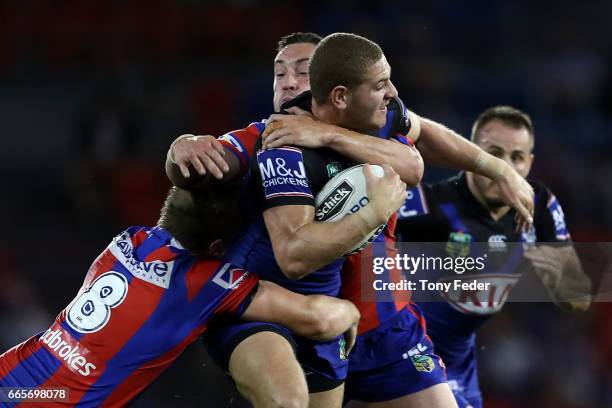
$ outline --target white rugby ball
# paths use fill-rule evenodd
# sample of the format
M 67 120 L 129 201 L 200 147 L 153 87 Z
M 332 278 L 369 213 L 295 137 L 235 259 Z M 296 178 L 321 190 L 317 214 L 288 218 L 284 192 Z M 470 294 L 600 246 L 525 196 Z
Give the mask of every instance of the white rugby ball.
M 321 222 L 333 222 L 342 219 L 344 216 L 355 213 L 368 204 L 369 200 L 366 188 L 366 179 L 363 170 L 364 165 L 358 165 L 347 169 L 339 173 L 330 179 L 315 197 L 315 220 Z M 359 252 L 373 242 L 384 228 L 385 224 L 382 224 L 371 234 L 354 247 L 351 251 L 343 256 L 347 256 Z M 377 165 L 372 165 L 371 168 L 373 174 L 379 177 L 384 177 L 384 171 L 382 167 Z

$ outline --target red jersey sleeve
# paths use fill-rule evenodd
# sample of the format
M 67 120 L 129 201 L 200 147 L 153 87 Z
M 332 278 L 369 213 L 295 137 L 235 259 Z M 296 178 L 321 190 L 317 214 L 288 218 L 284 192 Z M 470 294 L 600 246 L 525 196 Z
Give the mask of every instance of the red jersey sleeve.
M 240 163 L 240 175 L 244 176 L 248 171 L 251 159 L 253 155 L 256 142 L 265 128 L 265 124 L 262 122 L 254 122 L 245 128 L 229 132 L 219 137 L 218 140 L 237 157 Z

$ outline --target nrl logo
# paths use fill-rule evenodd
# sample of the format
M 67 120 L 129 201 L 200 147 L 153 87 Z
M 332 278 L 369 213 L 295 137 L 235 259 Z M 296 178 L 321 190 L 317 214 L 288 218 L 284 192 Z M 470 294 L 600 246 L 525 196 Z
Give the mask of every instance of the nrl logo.
M 430 356 L 426 355 L 417 354 L 410 357 L 414 366 L 415 366 L 416 370 L 420 372 L 426 372 L 428 373 L 433 371 L 435 367 L 433 360 Z
M 337 162 L 332 162 L 328 164 L 327 164 L 326 168 L 327 170 L 328 176 L 330 179 L 342 170 L 342 166 Z
M 465 257 L 469 255 L 470 251 L 470 246 L 472 238 L 471 234 L 466 234 L 461 231 L 459 232 L 451 232 L 449 235 L 449 239 L 446 245 L 446 251 L 450 256 L 455 257 Z

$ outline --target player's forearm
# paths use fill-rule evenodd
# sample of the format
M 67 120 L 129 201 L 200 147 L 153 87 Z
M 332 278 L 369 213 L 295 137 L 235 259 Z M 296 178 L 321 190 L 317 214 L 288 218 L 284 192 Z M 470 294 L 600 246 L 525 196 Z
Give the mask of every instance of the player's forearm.
M 339 127 L 333 126 L 330 131 L 328 139 L 328 147 L 355 161 L 361 163 L 380 164 L 388 164 L 399 174 L 401 178 L 410 188 L 420 183 L 423 173 L 423 162 L 419 153 L 414 147 L 402 144 L 391 140 L 387 140 L 362 134 Z
M 312 338 L 321 341 L 329 340 L 340 335 L 359 322 L 360 315 L 356 308 L 351 302 L 344 300 L 321 295 L 315 295 L 307 296 L 292 292 L 273 283 L 265 281 L 260 281 L 255 296 L 240 318 L 251 321 L 264 321 L 277 323 L 285 326 L 300 336 Z
M 568 311 L 585 311 L 590 307 L 592 283 L 590 278 L 584 271 L 574 248 L 570 246 L 557 248 L 559 258 L 563 260 L 563 274 L 558 288 L 552 291 L 552 297 L 555 303 L 561 308 Z
M 307 337 L 319 341 L 328 341 L 342 334 L 358 323 L 360 318 L 360 314 L 356 307 L 351 302 L 344 300 L 321 295 L 312 295 L 307 297 L 304 311 L 306 316 L 300 324 L 296 324 L 294 327 L 288 326 L 291 330 L 300 336 Z
M 420 137 L 416 145 L 424 161 L 428 164 L 460 170 L 469 171 L 497 180 L 504 176 L 509 167 L 504 161 L 493 156 L 485 152 L 478 146 L 443 125 L 428 119 L 421 118 L 421 130 Z
M 336 222 L 321 223 L 317 222 L 305 224 L 291 233 L 288 238 L 273 244 L 274 252 L 278 263 L 285 275 L 291 279 L 300 279 L 320 268 L 333 262 L 352 250 L 355 246 L 377 229 L 385 221 L 364 220 L 364 216 L 368 216 L 370 209 L 368 204 L 357 213 L 347 216 Z

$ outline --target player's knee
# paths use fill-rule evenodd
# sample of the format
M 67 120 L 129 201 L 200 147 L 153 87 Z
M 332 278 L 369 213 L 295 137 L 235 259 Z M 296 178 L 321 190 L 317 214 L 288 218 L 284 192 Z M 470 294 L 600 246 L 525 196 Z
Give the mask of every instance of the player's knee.
M 263 387 L 253 387 L 253 384 L 237 384 L 238 389 L 243 396 L 253 404 L 255 408 L 263 407 L 280 408 L 308 408 L 309 398 L 307 386 L 300 384 L 293 384 L 289 383 L 283 385 L 279 384 L 272 386 L 268 385 Z
M 303 372 L 296 359 L 292 348 L 287 339 L 277 333 L 269 332 L 259 332 L 246 339 L 238 345 L 232 354 L 229 366 L 231 374 L 240 392 L 256 407 L 308 407 L 308 389 Z
M 248 391 L 242 393 L 252 402 L 255 407 L 292 408 L 304 408 L 308 407 L 309 399 L 308 389 L 305 381 L 302 377 L 297 381 L 287 378 L 287 381 L 283 383 L 275 381 L 258 387 L 252 387 L 253 384 L 249 384 L 250 386 L 238 388 L 243 390 L 247 387 Z

